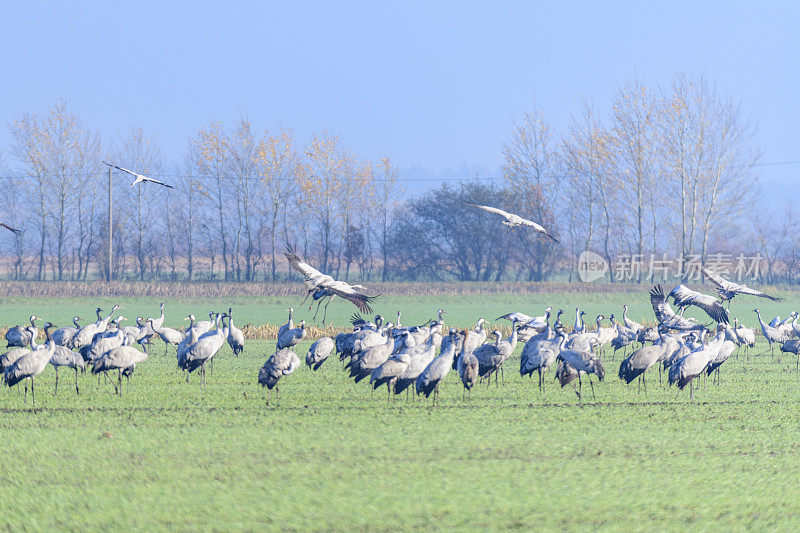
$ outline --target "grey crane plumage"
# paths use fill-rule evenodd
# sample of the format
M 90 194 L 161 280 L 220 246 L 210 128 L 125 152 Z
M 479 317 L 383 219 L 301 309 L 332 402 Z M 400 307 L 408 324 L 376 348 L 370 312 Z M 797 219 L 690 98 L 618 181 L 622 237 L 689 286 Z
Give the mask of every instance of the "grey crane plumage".
M 510 231 L 518 227 L 531 227 L 537 232 L 547 237 L 553 241 L 559 243 L 557 239 L 541 225 L 528 219 L 522 217 L 495 207 L 483 205 L 468 202 L 466 204 L 492 214 L 498 215 L 503 218 L 502 224 L 506 226 L 508 231 Z
M 560 337 L 555 337 L 553 328 L 548 327 L 547 334 L 544 338 L 538 338 L 530 339 L 523 347 L 520 359 L 520 373 L 523 377 L 526 375 L 532 376 L 534 371 L 538 372 L 539 380 L 539 387 L 540 391 L 544 391 L 544 383 L 543 374 L 548 368 L 554 364 L 557 359 L 559 351 Z M 559 333 L 563 336 L 563 330 L 559 329 Z
M 322 290 L 328 293 L 320 297 L 320 301 L 326 297 L 331 298 L 338 296 L 349 301 L 358 307 L 359 311 L 363 313 L 372 313 L 370 303 L 380 295 L 371 296 L 361 293 L 348 283 L 336 280 L 331 276 L 324 274 L 307 263 L 290 247 L 284 253 L 291 267 L 301 273 L 305 278 L 304 284 L 308 292 L 306 297 Z
M 131 187 L 135 186 L 136 184 L 146 182 L 153 183 L 172 189 L 172 186 L 160 181 L 127 169 L 107 162 L 103 161 L 103 163 L 111 167 L 115 168 L 128 174 L 134 177 L 134 181 L 131 183 Z
M 693 400 L 693 391 L 692 380 L 702 374 L 711 362 L 717 356 L 719 349 L 724 341 L 724 328 L 720 325 L 717 329 L 717 335 L 710 341 L 700 346 L 670 366 L 668 375 L 670 385 L 675 384 L 682 390 L 688 385 L 690 386 L 690 399 Z
M 73 338 L 71 343 L 70 348 L 75 349 L 79 349 L 91 343 L 96 334 L 105 332 L 111 319 L 111 316 L 118 310 L 123 309 L 118 305 L 114 305 L 110 313 L 104 318 L 99 316 L 101 309 L 97 308 L 98 318 L 97 322 L 91 323 L 86 325 L 77 332 Z
M 720 374 L 720 368 L 727 360 L 736 349 L 736 345 L 732 340 L 724 339 L 716 355 L 709 364 L 706 370 L 708 376 L 716 371 L 716 376 L 717 384 L 719 384 Z
M 20 357 L 4 371 L 4 379 L 6 384 L 10 387 L 24 380 L 30 379 L 33 404 L 35 407 L 35 378 L 42 373 L 49 363 L 56 345 L 53 341 L 49 330 L 54 326 L 49 322 L 44 325 L 44 329 L 46 336 L 46 342 L 42 345 L 36 345 L 34 337 L 31 340 L 31 350 Z M 27 380 L 25 391 L 27 396 Z
M 623 314 L 622 316 L 624 325 L 628 328 L 633 331 L 637 334 L 644 327 L 639 323 L 627 317 L 627 313 L 629 309 L 628 305 L 623 305 Z
M 172 328 L 155 325 L 157 324 L 151 317 L 147 322 L 149 327 L 155 334 L 159 336 L 164 343 L 165 348 L 164 351 L 165 356 L 167 353 L 168 346 L 172 345 L 177 347 L 184 340 L 187 335 L 185 333 Z
M 258 378 L 259 384 L 268 389 L 267 406 L 270 402 L 271 390 L 277 386 L 280 379 L 284 376 L 292 374 L 301 364 L 299 357 L 290 348 L 283 348 L 276 351 L 265 363 L 259 371 Z
M 287 330 L 277 338 L 276 351 L 285 348 L 290 348 L 299 343 L 307 334 L 306 325 L 304 320 L 302 320 L 299 327 Z
M 727 280 L 717 273 L 705 267 L 701 267 L 702 272 L 717 288 L 718 293 L 722 301 L 731 301 L 737 294 L 750 295 L 769 299 L 773 301 L 780 301 L 781 298 L 772 296 L 757 290 Z
M 226 342 L 228 332 L 223 320 L 227 314 L 216 314 L 215 321 L 217 328 L 201 335 L 195 343 L 189 347 L 183 358 L 183 369 L 187 371 L 187 382 L 191 373 L 200 368 L 203 378 L 203 385 L 205 388 L 205 368 L 207 363 L 212 360 Z
M 227 341 L 234 355 L 238 355 L 241 354 L 244 348 L 244 335 L 241 329 L 240 329 L 233 324 L 232 308 L 229 308 L 228 313 L 228 332 Z
M 601 382 L 604 378 L 605 374 L 605 370 L 603 365 L 599 358 L 591 351 L 566 347 L 567 340 L 565 335 L 562 334 L 559 346 L 559 353 L 558 357 L 564 364 L 566 368 L 559 378 L 562 387 L 571 382 L 577 377 L 579 384 L 579 388 L 575 391 L 579 398 L 581 398 L 581 389 L 582 385 L 581 378 L 581 373 L 591 374 L 595 374 Z M 590 384 L 594 399 L 594 390 L 590 375 L 589 378 Z
M 122 394 L 122 378 L 123 374 L 129 377 L 134 371 L 136 365 L 141 363 L 148 358 L 148 354 L 130 346 L 122 345 L 109 350 L 93 363 L 92 370 L 93 375 L 114 370 L 118 370 L 118 380 L 114 385 L 116 394 Z
M 645 345 L 635 351 L 621 362 L 618 373 L 620 379 L 629 384 L 637 378 L 640 378 L 641 382 L 644 386 L 645 394 L 647 394 L 645 372 L 652 367 L 665 357 L 668 350 L 671 354 L 676 345 L 666 342 L 662 331 L 659 331 L 660 344 Z
M 75 352 L 64 346 L 56 345 L 54 349 L 53 353 L 49 362 L 54 368 L 55 372 L 55 381 L 54 394 L 57 394 L 57 390 L 59 378 L 59 367 L 73 368 L 75 372 L 75 386 L 76 394 L 80 394 L 78 382 L 78 371 L 85 369 L 86 365 L 84 359 L 79 353 Z
M 31 315 L 29 319 L 30 326 L 15 326 L 6 331 L 5 338 L 7 342 L 7 347 L 25 347 L 29 345 L 32 339 L 35 339 L 38 335 L 38 329 L 35 324 L 35 321 L 40 319 L 35 315 Z
M 310 369 L 317 370 L 325 362 L 332 352 L 335 345 L 334 340 L 330 337 L 322 337 L 311 345 L 306 356 L 306 363 Z
M 126 335 L 118 326 L 117 328 L 107 332 L 97 334 L 90 344 L 89 343 L 81 353 L 88 362 L 93 362 L 102 357 L 105 353 L 114 348 L 119 347 L 124 345 L 126 341 Z M 125 318 L 120 315 L 113 323 L 117 325 Z
M 682 284 L 677 286 L 667 295 L 673 297 L 675 303 L 681 311 L 688 306 L 695 306 L 701 309 L 707 313 L 709 317 L 719 323 L 728 323 L 728 312 L 717 299 L 712 296 L 708 295 L 692 290 Z
M 448 345 L 443 347 L 439 356 L 433 359 L 417 378 L 415 385 L 417 394 L 424 394 L 427 399 L 432 392 L 434 395 L 434 404 L 438 404 L 439 390 L 439 384 L 445 378 L 452 368 L 457 344 L 456 338 L 460 336 L 455 329 L 450 329 L 448 337 L 452 340 Z
M 372 371 L 379 366 L 389 358 L 394 350 L 395 340 L 390 327 L 385 337 L 381 336 L 384 342 L 371 346 L 353 355 L 345 368 L 349 368 L 350 376 L 357 383 L 371 375 Z
M 518 340 L 517 325 L 517 321 L 512 318 L 512 335 L 507 339 L 502 341 L 502 334 L 498 331 L 493 332 L 497 339 L 495 343 L 485 343 L 473 352 L 479 363 L 479 373 L 481 378 L 490 378 L 492 373 L 496 373 L 501 370 L 503 362 L 509 358 L 515 349 Z
M 20 230 L 1 222 L 0 223 L 0 227 L 4 228 L 10 231 L 16 235 L 18 236 L 22 233 Z
M 397 377 L 394 383 L 394 392 L 396 395 L 401 393 L 409 387 L 413 387 L 418 377 L 436 356 L 436 350 L 441 346 L 442 340 L 442 336 L 438 330 L 432 333 L 428 341 L 425 345 L 416 346 L 408 350 L 410 360 L 408 364 Z
M 67 346 L 70 342 L 72 338 L 80 328 L 79 322 L 81 317 L 75 316 L 73 319 L 74 326 L 63 327 L 53 332 L 52 337 L 57 346 Z
M 675 313 L 672 309 L 668 302 L 661 285 L 655 285 L 650 292 L 650 299 L 656 318 L 661 325 L 667 328 L 681 331 L 698 330 L 706 329 L 702 324 L 698 324 L 693 321 Z
M 469 339 L 470 335 L 475 335 L 475 333 L 464 329 L 461 334 L 464 339 L 462 342 L 462 350 L 457 359 L 457 363 L 456 368 L 460 378 L 464 387 L 464 391 L 471 390 L 474 385 L 478 382 L 479 376 L 479 362 L 472 351 L 467 351 L 465 347 L 472 344 Z
M 294 329 L 294 324 L 292 316 L 293 314 L 293 308 L 291 307 L 287 309 L 288 313 L 288 321 L 284 324 L 279 327 L 277 335 L 277 338 L 279 338 L 288 330 Z
M 760 310 L 757 308 L 753 310 L 755 312 L 765 338 L 768 341 L 771 353 L 774 354 L 774 343 L 782 344 L 790 338 L 787 333 L 782 331 L 777 328 L 770 326 L 764 322 L 761 316 Z

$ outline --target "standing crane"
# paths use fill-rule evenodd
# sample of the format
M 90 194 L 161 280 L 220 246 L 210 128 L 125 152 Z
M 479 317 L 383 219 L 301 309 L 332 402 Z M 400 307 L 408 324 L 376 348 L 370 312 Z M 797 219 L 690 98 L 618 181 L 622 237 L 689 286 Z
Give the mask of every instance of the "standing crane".
M 54 326 L 49 321 L 44 325 L 44 329 L 46 336 L 46 340 L 45 344 L 37 346 L 35 339 L 31 338 L 31 351 L 24 354 L 12 364 L 9 368 L 5 369 L 4 376 L 5 383 L 10 387 L 24 380 L 30 379 L 33 404 L 35 407 L 35 378 L 42 373 L 49 363 L 54 352 L 55 346 L 49 330 Z M 25 402 L 27 395 L 27 382 L 26 380 L 25 393 Z
M 268 389 L 267 406 L 270 402 L 271 389 L 276 388 L 276 393 L 278 382 L 283 376 L 292 374 L 301 364 L 299 357 L 289 348 L 280 348 L 265 363 L 259 371 L 258 378 L 259 384 Z

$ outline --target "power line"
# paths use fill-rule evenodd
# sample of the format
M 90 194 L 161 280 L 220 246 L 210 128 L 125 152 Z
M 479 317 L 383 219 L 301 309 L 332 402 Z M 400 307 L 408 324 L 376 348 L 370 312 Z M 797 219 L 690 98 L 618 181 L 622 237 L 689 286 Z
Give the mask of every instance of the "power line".
M 385 178 L 373 178 L 372 181 L 380 182 L 395 181 L 404 183 L 423 182 L 448 182 L 471 181 L 490 181 L 505 180 L 506 176 L 474 176 L 472 177 L 441 177 L 419 178 L 395 178 L 394 180 Z M 159 178 L 177 178 L 198 180 L 211 178 L 216 180 L 216 177 L 195 174 L 147 173 L 148 176 Z M 732 168 L 749 168 L 771 166 L 785 166 L 800 165 L 800 160 L 762 162 L 748 165 L 737 165 Z M 226 181 L 261 181 L 268 178 L 259 175 L 243 176 L 232 176 L 227 174 L 219 177 Z M 41 178 L 39 176 L 9 175 L 2 175 L 0 179 L 10 180 L 33 181 Z M 560 174 L 548 174 L 552 178 L 562 179 L 579 176 L 575 173 L 564 173 Z M 627 175 L 623 172 L 603 172 L 598 175 L 614 176 Z M 293 177 L 270 178 L 270 181 L 296 181 Z M 86 177 L 88 174 L 61 174 L 60 177 Z

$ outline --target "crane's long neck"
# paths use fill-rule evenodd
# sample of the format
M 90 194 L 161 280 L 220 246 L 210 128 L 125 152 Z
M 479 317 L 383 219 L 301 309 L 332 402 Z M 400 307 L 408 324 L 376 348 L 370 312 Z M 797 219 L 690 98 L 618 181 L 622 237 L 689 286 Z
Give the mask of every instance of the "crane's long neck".
M 756 310 L 756 313 L 761 326 L 762 326 L 762 330 L 767 324 L 763 321 L 761 314 L 760 315 L 760 310 Z
M 565 346 L 567 339 L 565 335 L 561 335 L 560 338 L 559 344 L 558 345 L 559 351 L 563 351 L 565 348 Z
M 452 361 L 454 359 L 457 341 L 457 338 L 451 337 L 451 341 L 446 347 L 444 353 L 441 354 L 441 357 L 443 357 L 447 360 Z

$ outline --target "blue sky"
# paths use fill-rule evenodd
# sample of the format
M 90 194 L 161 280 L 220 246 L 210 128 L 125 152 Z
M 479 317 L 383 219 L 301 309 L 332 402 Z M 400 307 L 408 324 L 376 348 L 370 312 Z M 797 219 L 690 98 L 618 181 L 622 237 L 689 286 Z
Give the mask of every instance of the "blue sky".
M 92 127 L 112 139 L 136 125 L 158 140 L 168 161 L 181 162 L 189 135 L 212 119 L 231 121 L 242 111 L 258 126 L 293 128 L 301 139 L 322 128 L 341 134 L 346 143 L 369 158 L 389 153 L 411 177 L 453 177 L 495 173 L 513 120 L 530 107 L 534 97 L 556 129 L 564 127 L 586 98 L 604 110 L 617 87 L 636 74 L 650 85 L 666 84 L 676 72 L 707 76 L 722 93 L 735 98 L 758 125 L 757 143 L 763 148 L 763 162 L 800 161 L 797 126 L 800 121 L 800 58 L 796 26 L 800 13 L 798 3 L 700 2 L 584 2 L 234 2 L 14 2 L 0 7 L 0 151 L 8 153 L 7 123 L 23 111 L 41 111 L 62 97 Z M 797 183 L 800 165 L 774 165 L 760 169 L 766 183 Z

